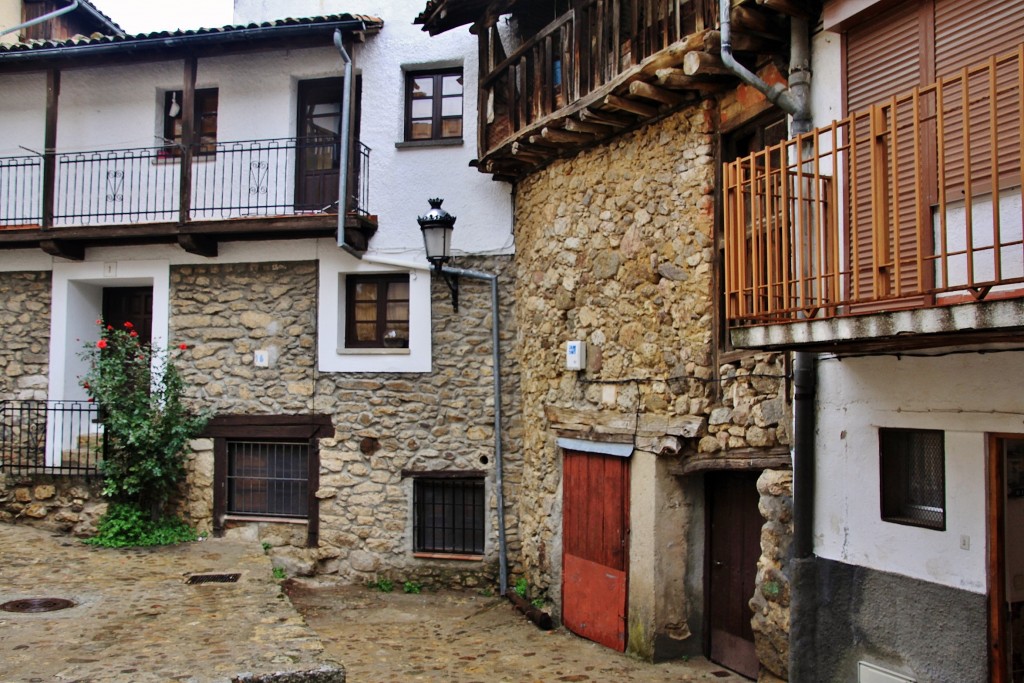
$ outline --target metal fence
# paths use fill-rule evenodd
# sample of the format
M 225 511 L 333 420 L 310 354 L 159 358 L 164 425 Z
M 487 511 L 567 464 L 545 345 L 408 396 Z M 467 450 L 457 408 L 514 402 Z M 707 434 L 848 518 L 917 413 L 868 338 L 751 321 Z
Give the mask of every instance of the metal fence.
M 338 212 L 340 138 L 335 136 L 221 142 L 196 148 L 188 188 L 189 220 L 216 220 L 260 216 L 282 216 Z M 126 224 L 179 221 L 183 198 L 181 148 L 173 146 L 66 152 L 53 154 L 53 227 Z M 0 157 L 0 227 L 38 227 L 43 222 L 45 189 L 44 156 Z M 347 211 L 368 215 L 369 186 L 369 148 L 359 142 L 351 158 Z
M 79 401 L 7 400 L 0 402 L 0 471 L 19 474 L 42 473 L 84 475 L 99 475 L 98 467 L 103 457 L 105 442 L 99 419 L 99 407 L 92 402 Z

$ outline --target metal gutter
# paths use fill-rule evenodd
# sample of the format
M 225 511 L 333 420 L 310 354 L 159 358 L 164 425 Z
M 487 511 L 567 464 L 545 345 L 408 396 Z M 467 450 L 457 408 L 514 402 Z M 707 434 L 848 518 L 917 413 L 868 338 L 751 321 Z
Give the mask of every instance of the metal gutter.
M 493 365 L 494 422 L 496 490 L 498 517 L 499 557 L 499 579 L 500 595 L 506 595 L 508 584 L 508 566 L 503 485 L 503 459 L 501 421 L 501 371 L 499 303 L 497 281 L 497 275 L 451 267 L 442 267 L 443 272 L 451 276 L 488 281 L 491 287 Z
M 333 37 L 333 42 L 338 51 L 343 64 L 343 87 L 340 137 L 339 166 L 339 172 L 338 227 L 336 240 L 338 247 L 345 247 L 345 223 L 348 206 L 348 181 L 350 145 L 349 141 L 351 121 L 351 106 L 353 78 L 352 73 L 352 61 L 344 47 L 341 28 L 334 30 Z

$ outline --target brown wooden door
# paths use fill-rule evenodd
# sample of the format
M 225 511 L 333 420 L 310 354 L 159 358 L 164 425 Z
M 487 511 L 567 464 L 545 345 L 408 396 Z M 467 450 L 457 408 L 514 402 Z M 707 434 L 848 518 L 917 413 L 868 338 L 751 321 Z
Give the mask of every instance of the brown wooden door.
M 757 473 L 714 473 L 707 476 L 707 496 L 710 508 L 708 519 L 707 552 L 708 591 L 707 608 L 709 623 L 709 658 L 716 662 L 748 677 L 757 678 L 758 666 L 751 623 L 752 612 L 748 604 L 754 593 L 757 565 L 760 554 L 760 534 L 763 521 L 758 509 L 759 496 L 756 489 Z
M 103 289 L 102 310 L 102 317 L 105 323 L 117 329 L 123 329 L 125 322 L 131 322 L 134 330 L 138 331 L 140 342 L 152 342 L 152 315 L 153 293 L 152 287 L 109 287 Z
M 624 651 L 626 643 L 626 623 L 629 463 L 628 459 L 599 454 L 565 451 L 563 471 L 563 622 L 567 628 L 578 635 L 619 651 Z
M 298 91 L 299 109 L 298 113 L 296 187 L 295 210 L 335 210 L 338 197 L 340 158 L 340 131 L 344 80 L 340 78 L 326 78 L 300 82 Z

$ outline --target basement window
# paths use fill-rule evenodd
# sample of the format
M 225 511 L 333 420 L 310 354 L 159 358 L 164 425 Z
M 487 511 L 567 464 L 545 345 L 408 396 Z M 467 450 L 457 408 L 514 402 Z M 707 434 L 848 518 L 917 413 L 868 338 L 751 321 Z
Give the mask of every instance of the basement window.
M 881 517 L 883 521 L 938 530 L 945 530 L 945 498 L 944 433 L 940 430 L 920 430 L 883 428 L 879 430 L 880 452 Z
M 414 533 L 414 554 L 425 556 L 449 556 L 475 560 L 485 552 L 485 490 L 483 474 L 474 473 L 445 473 L 416 474 L 413 483 Z
M 228 515 L 253 515 L 278 517 L 304 518 L 308 515 L 309 477 L 309 442 L 228 440 L 226 444 L 227 456 L 227 473 L 226 478 Z

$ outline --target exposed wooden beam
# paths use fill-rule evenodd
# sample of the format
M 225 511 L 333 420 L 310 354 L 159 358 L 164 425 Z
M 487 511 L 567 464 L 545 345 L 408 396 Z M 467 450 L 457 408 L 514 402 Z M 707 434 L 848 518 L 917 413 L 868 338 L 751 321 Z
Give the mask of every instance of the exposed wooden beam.
M 584 133 L 574 132 L 556 128 L 548 127 L 544 127 L 541 132 L 542 137 L 555 143 L 576 144 L 584 144 L 594 141 L 593 135 Z
M 709 80 L 693 76 L 686 75 L 682 69 L 670 68 L 657 71 L 657 83 L 664 87 L 679 90 L 694 90 L 704 93 L 718 91 L 732 81 L 724 79 Z
M 538 134 L 528 136 L 528 142 L 533 145 L 550 149 L 555 149 L 560 146 L 547 139 Z
M 685 103 L 689 99 L 681 95 L 658 87 L 649 83 L 636 81 L 630 84 L 629 90 L 630 94 L 639 97 L 671 106 L 676 106 Z
M 723 76 L 733 75 L 731 71 L 724 65 L 721 59 L 717 54 L 701 51 L 693 51 L 686 54 L 683 61 L 683 71 L 685 75 L 692 76 Z
M 733 50 L 737 52 L 746 52 L 762 54 L 776 54 L 781 50 L 782 40 L 770 40 L 764 37 L 741 33 L 734 33 L 731 38 Z M 711 53 L 720 53 L 720 34 L 717 30 L 707 32 L 703 37 L 703 51 Z
M 624 111 L 630 112 L 646 118 L 652 118 L 656 116 L 660 113 L 657 107 L 652 106 L 635 101 L 613 95 L 609 95 L 604 98 L 603 103 L 608 106 Z
M 589 122 L 621 128 L 634 124 L 634 122 L 631 118 L 627 117 L 618 116 L 610 112 L 587 108 L 579 110 L 580 121 Z
M 192 165 L 195 118 L 195 91 L 198 63 L 195 55 L 188 55 L 184 61 L 183 87 L 181 109 L 182 135 L 181 140 L 182 146 L 180 159 L 179 188 L 179 222 L 187 223 L 191 218 Z
M 693 33 L 682 41 L 676 43 L 661 51 L 644 61 L 640 71 L 646 77 L 652 77 L 658 69 L 676 66 L 681 63 L 686 53 L 703 47 L 705 36 L 701 33 Z
M 46 105 L 44 129 L 44 146 L 42 200 L 42 228 L 47 229 L 52 227 L 54 222 L 55 190 L 56 176 L 56 145 L 61 75 L 61 70 L 54 68 L 47 71 Z
M 580 121 L 570 118 L 565 121 L 564 129 L 568 131 L 584 133 L 596 135 L 606 135 L 610 133 L 614 127 L 609 124 L 597 123 L 585 121 Z
M 731 19 L 735 33 L 750 33 L 777 39 L 783 29 L 775 19 L 778 15 L 770 15 L 756 5 L 750 4 L 732 8 Z
M 218 244 L 216 240 L 206 235 L 198 234 L 179 234 L 177 238 L 178 243 L 186 252 L 210 258 L 218 256 Z
M 84 261 L 84 256 L 85 248 L 84 244 L 76 242 L 70 242 L 58 239 L 40 240 L 40 248 L 46 253 L 50 255 L 76 261 Z

